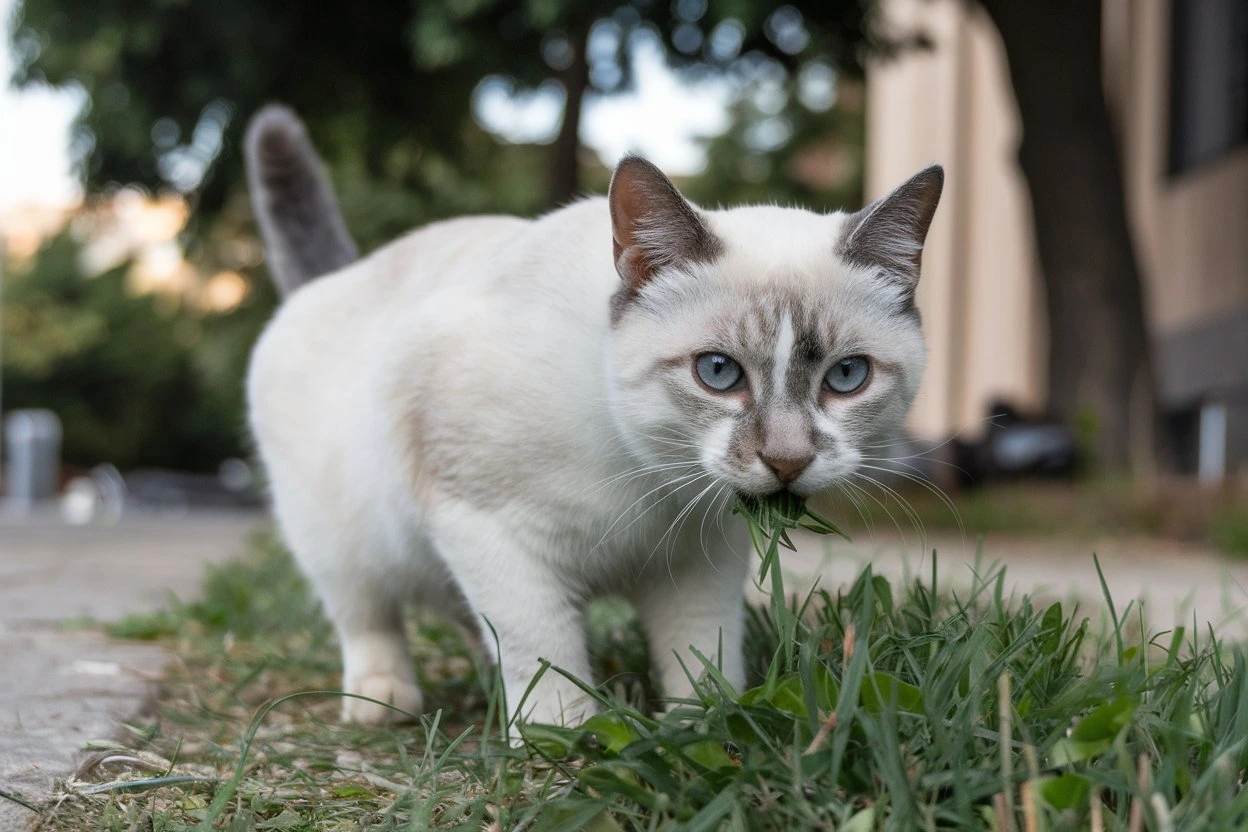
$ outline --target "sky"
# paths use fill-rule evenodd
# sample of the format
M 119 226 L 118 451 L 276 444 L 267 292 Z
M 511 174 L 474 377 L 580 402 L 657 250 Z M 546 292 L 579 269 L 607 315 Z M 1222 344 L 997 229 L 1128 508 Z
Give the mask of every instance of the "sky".
M 79 190 L 72 173 L 68 155 L 69 125 L 85 101 L 85 96 L 79 91 L 55 90 L 45 87 L 17 92 L 7 82 L 14 66 L 9 48 L 8 25 L 13 12 L 14 0 L 0 0 L 0 21 L 4 21 L 3 40 L 6 48 L 0 49 L 0 76 L 5 82 L 0 89 L 0 210 L 23 203 L 61 204 L 75 199 Z
M 719 79 L 688 84 L 667 69 L 658 43 L 643 40 L 634 48 L 636 87 L 629 93 L 609 97 L 587 96 L 582 119 L 581 140 L 611 165 L 627 151 L 639 151 L 674 175 L 696 173 L 706 161 L 697 137 L 719 134 L 727 125 L 727 107 L 733 94 L 728 82 Z M 72 171 L 68 153 L 70 124 L 87 99 L 81 90 L 58 90 L 45 86 L 16 90 L 8 82 L 14 65 L 7 35 L 17 0 L 0 0 L 0 19 L 5 47 L 0 52 L 0 169 L 0 211 L 21 204 L 61 205 L 76 199 L 80 190 Z M 511 141 L 540 141 L 554 136 L 561 107 L 562 92 L 554 85 L 525 96 L 516 96 L 503 83 L 486 81 L 478 91 L 474 104 L 479 120 L 495 133 Z

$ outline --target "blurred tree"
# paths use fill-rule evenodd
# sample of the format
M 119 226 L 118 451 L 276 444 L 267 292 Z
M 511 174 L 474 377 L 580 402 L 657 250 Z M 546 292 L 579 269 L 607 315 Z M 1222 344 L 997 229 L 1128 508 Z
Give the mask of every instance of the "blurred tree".
M 464 181 L 480 181 L 493 149 L 470 118 L 472 93 L 484 77 L 499 76 L 517 90 L 531 90 L 555 80 L 562 89 L 564 114 L 552 150 L 545 204 L 559 204 L 576 194 L 579 184 L 577 157 L 580 110 L 587 92 L 611 94 L 631 85 L 629 34 L 642 24 L 663 33 L 679 63 L 721 71 L 745 55 L 766 54 L 792 72 L 814 57 L 857 73 L 866 47 L 887 48 L 870 36 L 868 4 L 859 0 L 805 0 L 777 8 L 757 0 L 659 2 L 606 0 L 424 0 L 414 4 L 341 0 L 298 5 L 278 0 L 219 0 L 212 4 L 147 0 L 112 0 L 72 5 L 63 0 L 25 0 L 20 12 L 18 79 L 82 84 L 91 99 L 75 140 L 89 192 L 114 183 L 138 184 L 154 190 L 171 188 L 195 196 L 197 222 L 215 220 L 242 179 L 239 145 L 246 118 L 267 101 L 282 100 L 302 114 L 334 171 L 345 170 L 387 192 L 431 196 L 436 187 L 426 176 L 441 160 Z M 457 212 L 453 190 L 437 193 L 439 213 Z
M 1056 415 L 1070 425 L 1084 424 L 1091 428 L 1097 465 L 1110 471 L 1127 469 L 1131 462 L 1133 441 L 1167 460 L 1141 281 L 1127 213 L 1121 160 L 1104 97 L 1101 40 L 1101 3 L 1090 0 L 1048 0 L 1042 3 L 1010 0 L 978 0 L 1001 33 L 1024 132 L 1018 158 L 1031 192 L 1037 247 L 1043 274 L 1049 325 L 1048 404 Z
M 722 134 L 707 141 L 707 169 L 681 186 L 690 199 L 705 205 L 759 203 L 792 204 L 823 212 L 858 207 L 862 202 L 864 126 L 861 83 L 851 80 L 835 80 L 830 67 L 814 65 L 821 77 L 826 71 L 829 77 L 820 79 L 820 92 L 802 94 L 801 83 L 790 80 L 754 95 L 745 95 L 732 107 L 729 128 Z
M 452 213 L 457 189 L 431 179 L 453 168 L 463 180 L 479 179 L 495 143 L 483 139 L 469 116 L 473 88 L 504 56 L 515 74 L 527 81 L 539 79 L 543 70 L 541 21 L 518 13 L 509 16 L 501 3 L 363 3 L 341 0 L 299 5 L 275 0 L 220 0 L 210 3 L 109 0 L 85 5 L 54 0 L 24 0 L 17 40 L 26 61 L 18 70 L 18 80 L 45 79 L 54 84 L 79 83 L 91 101 L 79 124 L 75 144 L 89 192 L 99 192 L 113 183 L 138 184 L 153 190 L 174 189 L 194 197 L 196 231 L 216 220 L 242 182 L 240 142 L 247 117 L 269 100 L 284 100 L 301 113 L 333 167 L 380 188 L 382 201 L 404 214 Z M 452 11 L 485 9 L 474 16 Z
M 191 350 L 160 350 L 205 390 L 175 430 L 163 416 L 163 433 L 181 437 L 169 448 L 132 449 L 111 439 L 87 440 L 71 451 L 85 460 L 93 448 L 112 461 L 203 466 L 178 443 L 196 434 L 205 455 L 236 453 L 242 424 L 242 383 L 249 347 L 271 312 L 274 294 L 259 273 L 262 259 L 250 218 L 239 149 L 247 118 L 266 101 L 283 100 L 301 113 L 330 167 L 349 224 L 364 251 L 441 216 L 490 211 L 531 214 L 576 195 L 586 174 L 601 189 L 609 173 L 579 149 L 579 116 L 587 95 L 616 93 L 630 87 L 633 35 L 643 28 L 662 37 L 683 73 L 728 75 L 744 90 L 769 74 L 778 90 L 765 105 L 745 100 L 737 107 L 731 132 L 711 144 L 709 174 L 689 184 L 695 197 L 710 204 L 763 195 L 830 208 L 859 202 L 861 112 L 804 104 L 798 92 L 803 73 L 859 73 L 864 49 L 881 47 L 869 37 L 869 4 L 855 0 L 829 0 L 776 7 L 756 0 L 655 2 L 651 0 L 424 0 L 411 4 L 332 0 L 296 5 L 278 0 L 217 0 L 213 5 L 175 0 L 110 0 L 80 5 L 61 0 L 24 0 L 17 36 L 18 79 L 80 84 L 90 97 L 73 142 L 88 194 L 107 194 L 120 183 L 185 194 L 195 210 L 182 238 L 189 257 L 207 273 L 229 268 L 247 276 L 251 288 L 242 306 L 223 317 L 178 312 L 178 331 L 195 333 Z M 472 119 L 472 97 L 487 79 L 515 92 L 560 89 L 564 116 L 551 146 L 500 144 Z M 95 415 L 115 408 L 54 361 L 52 375 L 13 376 L 33 398 L 37 381 L 56 391 L 81 390 Z M 837 142 L 854 142 L 837 177 L 790 177 L 810 151 Z M 155 365 L 133 368 L 136 378 L 163 380 L 133 385 L 136 405 L 150 396 L 149 414 L 159 413 L 167 383 Z M 111 423 L 103 417 L 79 420 L 88 436 L 107 436 Z M 70 315 L 82 297 L 59 296 L 47 314 Z M 51 249 L 40 260 L 38 285 L 57 256 Z M 150 321 L 153 344 L 166 344 L 168 333 Z M 91 281 L 99 286 L 123 286 L 120 274 Z M 84 361 L 90 349 L 56 357 Z M 836 166 L 835 150 L 821 160 Z
M 137 295 L 126 286 L 127 263 L 93 277 L 83 276 L 79 246 L 68 231 L 50 240 L 25 269 L 7 275 L 3 311 L 3 369 L 6 408 L 45 407 L 57 412 L 64 425 L 64 456 L 68 462 L 89 465 L 104 461 L 123 467 L 150 465 L 202 470 L 214 468 L 221 459 L 243 452 L 241 410 L 195 366 L 193 357 L 204 325 L 226 326 L 231 316 L 199 317 L 166 296 Z

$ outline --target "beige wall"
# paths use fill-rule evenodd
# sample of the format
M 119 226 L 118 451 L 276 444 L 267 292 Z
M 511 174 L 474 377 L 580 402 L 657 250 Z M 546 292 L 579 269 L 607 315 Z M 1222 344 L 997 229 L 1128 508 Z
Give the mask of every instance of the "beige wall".
M 1026 184 L 1015 162 L 1020 129 L 1001 44 L 992 25 L 977 7 L 954 0 L 892 0 L 885 5 L 888 20 L 903 30 L 921 28 L 936 44 L 933 50 L 870 66 L 867 81 L 867 194 L 876 199 L 931 160 L 946 165 L 946 189 L 925 252 L 919 299 L 930 347 L 929 371 L 912 416 L 912 428 L 922 436 L 939 437 L 958 430 L 977 434 L 987 403 L 999 395 L 1026 407 L 1041 407 L 1047 339 Z M 1106 94 L 1123 146 L 1129 208 L 1145 278 L 1154 333 L 1159 338 L 1248 308 L 1248 151 L 1240 151 L 1175 179 L 1167 173 L 1169 69 L 1169 3 L 1104 0 Z
M 1034 313 L 1038 301 L 1029 205 L 1014 155 L 1020 130 L 1004 67 L 1002 47 L 989 21 L 951 0 L 897 0 L 886 7 L 892 22 L 901 28 L 921 27 L 935 43 L 935 49 L 869 67 L 867 84 L 867 198 L 879 197 L 924 165 L 937 160 L 946 168 L 946 188 L 924 252 L 923 276 L 918 295 L 929 345 L 929 369 L 912 415 L 912 428 L 922 436 L 939 437 L 956 430 L 977 434 L 988 402 L 999 395 L 1026 406 L 1038 406 L 1042 365 L 1043 317 Z

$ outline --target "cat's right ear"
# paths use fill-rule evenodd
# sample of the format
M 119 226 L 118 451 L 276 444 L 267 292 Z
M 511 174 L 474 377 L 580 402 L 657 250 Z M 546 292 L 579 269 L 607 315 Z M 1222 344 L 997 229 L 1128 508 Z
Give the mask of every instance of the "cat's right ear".
M 630 291 L 635 291 L 663 268 L 694 262 L 708 263 L 714 261 L 722 249 L 719 239 L 709 230 L 700 214 L 680 193 L 672 182 L 655 166 L 639 156 L 627 155 L 617 166 L 611 182 L 608 199 L 611 219 L 615 263 L 617 271 Z

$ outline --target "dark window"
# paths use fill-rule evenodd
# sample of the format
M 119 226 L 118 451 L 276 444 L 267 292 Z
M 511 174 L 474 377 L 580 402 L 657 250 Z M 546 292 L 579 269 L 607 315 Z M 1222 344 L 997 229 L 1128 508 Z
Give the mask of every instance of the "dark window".
M 1172 46 L 1169 167 L 1172 173 L 1179 173 L 1220 157 L 1237 147 L 1248 143 L 1248 0 L 1172 0 Z

